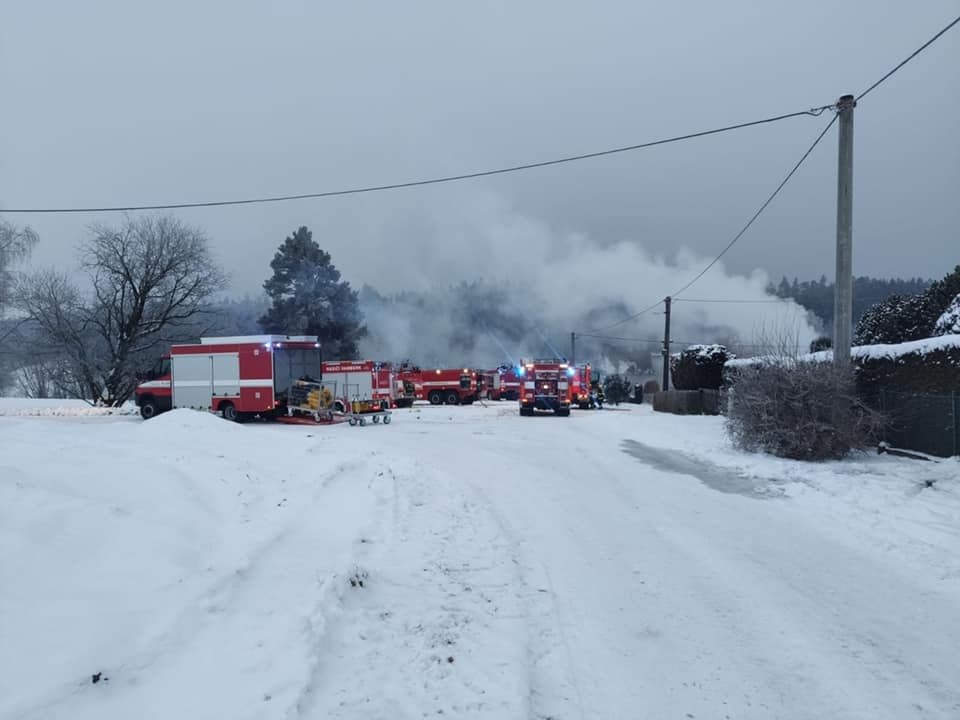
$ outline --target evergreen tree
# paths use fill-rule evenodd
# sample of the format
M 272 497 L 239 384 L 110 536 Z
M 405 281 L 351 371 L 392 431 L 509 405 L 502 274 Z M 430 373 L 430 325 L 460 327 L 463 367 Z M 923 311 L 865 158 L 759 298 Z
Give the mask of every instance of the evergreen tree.
M 930 303 L 924 294 L 909 296 L 893 295 L 872 306 L 867 310 L 857 324 L 853 339 L 854 345 L 893 344 L 925 338 L 931 336 L 932 326 L 937 316 L 931 317 Z
M 832 338 L 825 336 L 820 336 L 811 341 L 809 348 L 811 353 L 814 353 L 830 349 L 832 348 Z
M 857 324 L 854 339 L 855 344 L 897 343 L 932 337 L 940 331 L 939 321 L 948 310 L 953 300 L 960 292 L 960 265 L 953 270 L 942 279 L 931 284 L 922 292 L 910 296 L 893 295 L 869 308 Z
M 938 319 L 934 329 L 934 335 L 960 334 L 960 294 L 958 294 L 942 315 Z
M 319 336 L 324 356 L 333 359 L 354 359 L 358 354 L 358 342 L 366 333 L 356 291 L 352 290 L 349 283 L 341 280 L 341 274 L 331 262 L 331 256 L 312 239 L 312 233 L 303 225 L 293 235 L 286 238 L 271 262 L 273 276 L 266 280 L 263 287 L 271 301 L 271 306 L 259 321 L 264 332 L 295 335 L 303 334 Z
M 943 314 L 951 304 L 956 296 L 960 293 L 960 264 L 954 268 L 955 269 L 942 279 L 931 284 L 926 293 L 931 305 L 931 309 L 935 316 L 934 322 L 936 322 L 936 318 Z
M 629 400 L 632 389 L 632 385 L 626 377 L 616 374 L 608 374 L 603 381 L 603 391 L 607 402 L 616 405 Z

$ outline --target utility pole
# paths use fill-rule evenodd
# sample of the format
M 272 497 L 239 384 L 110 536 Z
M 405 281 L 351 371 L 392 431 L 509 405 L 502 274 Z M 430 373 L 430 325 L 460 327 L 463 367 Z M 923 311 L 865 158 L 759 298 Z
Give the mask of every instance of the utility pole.
M 570 359 L 570 365 L 575 365 L 575 350 L 576 336 L 575 332 L 571 332 L 570 335 L 571 348 Z
M 665 308 L 665 319 L 663 349 L 662 351 L 663 357 L 662 386 L 662 391 L 667 391 L 669 387 L 670 343 L 670 325 L 671 303 L 671 297 L 667 296 L 664 300 Z
M 844 95 L 836 102 L 839 121 L 838 183 L 837 206 L 836 253 L 836 267 L 834 309 L 833 353 L 835 365 L 839 368 L 848 366 L 850 359 L 852 320 L 852 213 L 853 169 L 853 124 L 856 101 L 853 95 Z

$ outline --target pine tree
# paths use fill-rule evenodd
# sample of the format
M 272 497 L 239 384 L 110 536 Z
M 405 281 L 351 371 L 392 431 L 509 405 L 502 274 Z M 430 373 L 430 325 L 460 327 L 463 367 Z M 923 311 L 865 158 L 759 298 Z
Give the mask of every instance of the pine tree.
M 857 324 L 854 339 L 855 344 L 898 343 L 930 337 L 940 332 L 939 320 L 948 310 L 953 300 L 960 292 L 960 265 L 942 279 L 931 284 L 923 292 L 910 296 L 893 295 L 869 308 Z
M 854 345 L 893 344 L 926 338 L 932 334 L 932 328 L 937 316 L 931 316 L 931 307 L 926 295 L 907 296 L 893 295 L 883 301 L 872 306 L 867 310 L 857 324 L 854 335 Z
M 960 334 L 960 294 L 958 294 L 944 312 L 938 319 L 935 325 L 934 335 Z
M 271 262 L 273 276 L 264 282 L 264 289 L 271 301 L 271 306 L 259 322 L 264 331 L 269 333 L 314 335 L 319 336 L 325 358 L 354 359 L 359 354 L 358 342 L 366 333 L 356 291 L 351 289 L 349 282 L 341 280 L 341 274 L 331 262 L 331 256 L 312 239 L 312 233 L 302 225 L 293 235 L 286 238 Z

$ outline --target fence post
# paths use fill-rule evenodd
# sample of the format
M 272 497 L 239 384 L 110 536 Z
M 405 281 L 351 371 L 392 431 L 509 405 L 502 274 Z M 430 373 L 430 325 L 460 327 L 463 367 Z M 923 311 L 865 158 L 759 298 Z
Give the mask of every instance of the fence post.
M 953 390 L 953 455 L 960 455 L 960 392 Z
M 889 443 L 892 423 L 892 419 L 888 412 L 886 397 L 886 392 L 885 388 L 881 387 L 878 394 L 878 398 L 880 410 L 883 419 L 883 423 L 881 427 L 881 438 L 883 442 Z

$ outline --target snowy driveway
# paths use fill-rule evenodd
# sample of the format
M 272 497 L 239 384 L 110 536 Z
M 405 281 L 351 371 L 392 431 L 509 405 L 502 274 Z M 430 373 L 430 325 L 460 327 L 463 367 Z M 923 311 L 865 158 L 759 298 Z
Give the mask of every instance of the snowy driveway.
M 656 416 L 646 408 L 576 413 L 570 418 L 518 418 L 512 402 L 484 408 L 425 408 L 399 412 L 389 428 L 235 426 L 201 414 L 177 412 L 146 423 L 127 418 L 0 420 L 0 718 L 388 718 L 443 717 L 528 718 L 958 718 L 960 712 L 960 464 L 949 462 L 934 466 L 882 456 L 817 466 L 741 456 L 724 446 L 719 419 Z

